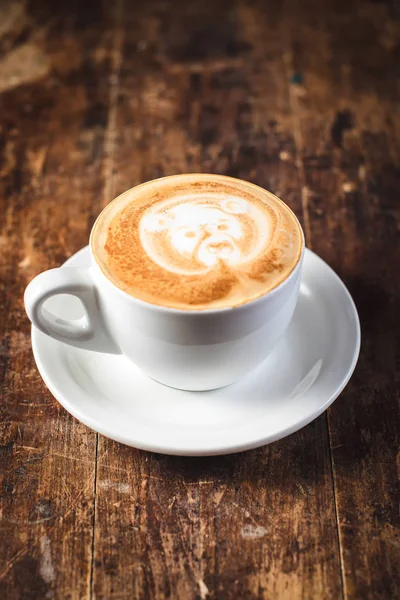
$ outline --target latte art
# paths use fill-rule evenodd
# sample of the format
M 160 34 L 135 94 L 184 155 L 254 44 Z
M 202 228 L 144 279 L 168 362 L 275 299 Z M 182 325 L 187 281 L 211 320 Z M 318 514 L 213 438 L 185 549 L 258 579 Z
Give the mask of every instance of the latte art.
M 221 261 L 231 266 L 237 266 L 257 257 L 268 240 L 269 223 L 262 211 L 240 198 L 215 194 L 198 198 L 184 196 L 177 199 L 161 202 L 147 210 L 141 218 L 139 227 L 141 244 L 149 257 L 161 267 L 175 273 L 188 275 L 206 272 Z
M 219 175 L 183 175 L 163 178 L 141 185 L 123 194 L 107 206 L 96 222 L 91 239 L 92 250 L 96 261 L 107 277 L 122 290 L 141 300 L 163 306 L 188 310 L 214 308 L 233 307 L 257 298 L 275 287 L 287 278 L 299 261 L 303 246 L 302 232 L 295 216 L 283 202 L 268 192 L 252 184 Z

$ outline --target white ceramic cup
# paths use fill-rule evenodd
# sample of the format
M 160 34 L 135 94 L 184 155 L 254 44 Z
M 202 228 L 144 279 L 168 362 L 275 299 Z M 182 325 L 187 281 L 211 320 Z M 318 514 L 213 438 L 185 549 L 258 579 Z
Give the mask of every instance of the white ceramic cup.
M 119 289 L 106 277 L 96 262 L 91 248 L 91 266 L 87 268 L 55 268 L 42 273 L 30 282 L 25 292 L 25 303 L 26 311 L 33 325 L 46 334 L 69 345 L 98 352 L 122 353 L 152 378 L 164 384 L 175 388 L 200 391 L 222 387 L 234 383 L 260 364 L 269 354 L 289 325 L 298 299 L 304 250 L 304 237 L 302 234 L 302 250 L 298 262 L 287 278 L 275 288 L 257 299 L 233 308 L 221 308 L 205 310 L 181 310 L 151 304 L 140 300 Z M 57 294 L 70 294 L 79 298 L 85 309 L 85 316 L 75 322 L 53 316 L 44 306 L 46 300 Z

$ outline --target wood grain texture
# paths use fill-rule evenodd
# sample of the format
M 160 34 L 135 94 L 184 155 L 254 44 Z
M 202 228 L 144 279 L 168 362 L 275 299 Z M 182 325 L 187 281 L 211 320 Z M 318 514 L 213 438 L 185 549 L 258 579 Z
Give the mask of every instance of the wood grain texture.
M 294 2 L 290 7 L 293 19 L 289 33 L 293 68 L 304 74 L 304 94 L 292 93 L 295 124 L 311 233 L 309 244 L 336 269 L 348 285 L 360 312 L 363 340 L 359 365 L 353 378 L 338 402 L 328 412 L 345 596 L 351 598 L 394 598 L 400 596 L 399 450 L 400 446 L 398 357 L 399 327 L 399 286 L 397 275 L 400 263 L 399 226 L 400 168 L 399 66 L 400 20 L 394 19 L 392 4 L 354 3 L 344 12 L 340 2 L 321 3 L 309 1 L 299 8 Z M 318 37 L 309 33 L 318 28 Z
M 185 5 L 159 0 L 142 3 L 58 2 L 24 0 L 0 2 L 0 268 L 1 272 L 0 421 L 1 510 L 0 523 L 0 594 L 2 598 L 195 599 L 391 599 L 400 596 L 399 449 L 399 233 L 400 153 L 399 82 L 400 12 L 395 1 L 370 2 L 334 0 L 268 1 L 189 0 Z M 336 269 L 352 291 L 362 319 L 363 343 L 359 366 L 348 387 L 328 413 L 291 437 L 261 449 L 227 457 L 183 459 L 140 452 L 101 437 L 77 422 L 60 407 L 42 383 L 31 356 L 29 326 L 22 305 L 23 288 L 36 273 L 59 264 L 86 243 L 95 216 L 116 194 L 149 178 L 189 171 L 224 173 L 253 181 L 283 197 L 301 218 L 309 245 Z
M 99 13 L 96 2 L 90 7 L 89 21 L 84 23 L 84 10 L 77 4 L 62 8 L 55 16 L 52 3 L 5 3 L 0 6 L 0 23 L 9 27 L 3 34 L 0 74 L 2 78 L 0 191 L 1 213 L 0 254 L 2 283 L 1 304 L 1 375 L 2 379 L 0 456 L 2 480 L 1 511 L 0 594 L 1 598 L 89 598 L 92 557 L 96 435 L 63 411 L 42 383 L 33 361 L 30 343 L 30 328 L 23 310 L 23 290 L 30 279 L 44 269 L 57 265 L 87 242 L 95 203 L 103 190 L 109 92 L 108 78 L 111 72 L 113 43 L 112 14 Z M 25 48 L 32 61 L 26 70 L 18 50 Z M 13 73 L 20 73 L 16 82 Z M 12 17 L 17 9 L 17 21 Z

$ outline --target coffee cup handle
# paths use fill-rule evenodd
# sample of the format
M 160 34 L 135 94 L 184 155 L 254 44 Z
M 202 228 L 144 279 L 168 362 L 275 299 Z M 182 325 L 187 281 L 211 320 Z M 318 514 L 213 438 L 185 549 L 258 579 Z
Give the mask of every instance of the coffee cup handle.
M 97 290 L 92 278 L 90 268 L 74 268 L 70 267 L 51 269 L 40 274 L 31 281 L 25 290 L 24 299 L 26 312 L 33 325 L 43 333 L 57 340 L 76 347 L 101 352 L 117 354 L 122 353 L 107 330 L 99 306 Z M 69 294 L 77 297 L 83 304 L 85 315 L 78 320 L 69 320 L 54 316 L 43 306 L 46 300 L 60 294 Z

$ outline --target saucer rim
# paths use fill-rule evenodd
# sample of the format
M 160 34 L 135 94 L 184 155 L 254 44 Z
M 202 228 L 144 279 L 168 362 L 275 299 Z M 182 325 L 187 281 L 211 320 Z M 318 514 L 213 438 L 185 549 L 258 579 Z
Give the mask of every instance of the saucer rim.
M 232 443 L 219 447 L 214 446 L 208 449 L 204 447 L 185 449 L 181 447 L 167 446 L 163 444 L 159 445 L 155 442 L 143 443 L 143 441 L 136 442 L 135 440 L 124 435 L 119 435 L 108 429 L 102 422 L 80 410 L 78 404 L 70 401 L 67 394 L 60 389 L 49 374 L 41 355 L 40 342 L 43 334 L 32 325 L 31 332 L 32 348 L 35 361 L 39 372 L 44 382 L 57 401 L 75 418 L 96 432 L 120 443 L 142 450 L 163 454 L 181 456 L 212 456 L 236 453 L 261 447 L 284 438 L 301 429 L 319 417 L 337 398 L 342 392 L 348 383 L 354 371 L 358 361 L 361 345 L 361 329 L 359 317 L 356 306 L 352 297 L 346 286 L 337 274 L 324 260 L 311 250 L 307 248 L 305 249 L 304 260 L 308 253 L 323 263 L 324 268 L 329 270 L 339 284 L 345 296 L 352 313 L 352 320 L 355 326 L 355 341 L 352 359 L 348 366 L 346 373 L 337 389 L 318 409 L 310 412 L 306 417 L 302 417 L 290 426 L 285 426 L 271 434 L 241 443 Z M 88 252 L 90 246 L 85 246 L 69 258 L 61 267 L 68 267 L 70 262 L 74 261 Z

